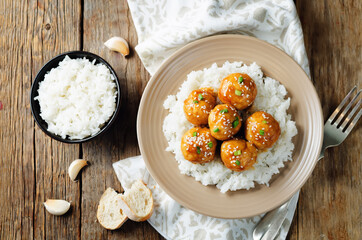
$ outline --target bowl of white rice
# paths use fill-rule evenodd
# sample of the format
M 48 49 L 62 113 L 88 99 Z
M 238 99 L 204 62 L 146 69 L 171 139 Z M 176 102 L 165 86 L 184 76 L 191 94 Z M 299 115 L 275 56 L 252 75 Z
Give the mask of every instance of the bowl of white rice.
M 150 80 L 142 96 L 137 119 L 137 135 L 141 153 L 149 172 L 163 190 L 172 198 L 183 206 L 199 213 L 218 218 L 245 218 L 264 213 L 281 205 L 293 196 L 303 185 L 312 173 L 321 149 L 323 136 L 323 116 L 319 99 L 311 80 L 299 65 L 283 51 L 263 41 L 251 37 L 236 35 L 218 35 L 198 40 L 187 45 L 168 58 Z M 246 73 L 255 81 L 258 91 L 251 112 L 265 111 L 271 114 L 279 123 L 281 130 L 281 135 L 273 147 L 259 154 L 254 168 L 240 173 L 234 172 L 224 166 L 220 160 L 217 149 L 215 158 L 211 163 L 195 164 L 185 160 L 180 148 L 181 139 L 184 133 L 193 127 L 184 116 L 183 103 L 191 91 L 204 87 L 212 87 L 217 90 L 222 79 L 233 73 Z
M 30 100 L 32 113 L 39 127 L 48 135 L 56 140 L 67 143 L 80 143 L 88 141 L 100 135 L 109 129 L 112 124 L 116 119 L 120 108 L 121 98 L 121 94 L 120 87 L 116 73 L 110 65 L 102 58 L 92 53 L 81 51 L 74 51 L 61 54 L 53 58 L 43 66 L 36 76 L 31 89 Z

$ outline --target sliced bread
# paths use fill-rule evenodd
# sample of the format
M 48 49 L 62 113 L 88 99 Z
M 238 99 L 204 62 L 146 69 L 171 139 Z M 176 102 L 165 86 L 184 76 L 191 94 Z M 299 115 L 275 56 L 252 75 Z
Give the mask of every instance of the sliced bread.
M 117 193 L 114 189 L 110 188 L 108 188 L 103 194 L 100 200 L 97 211 L 97 217 L 98 221 L 103 227 L 107 229 L 112 230 L 120 228 L 123 224 L 128 219 L 126 214 L 123 211 L 120 204 L 122 202 L 120 199 L 120 194 Z
M 152 194 L 150 190 L 142 180 L 138 180 L 132 185 L 131 189 L 127 190 L 124 195 L 120 195 L 120 206 L 128 217 L 130 219 L 134 221 L 144 221 L 150 218 L 153 212 L 154 204 Z

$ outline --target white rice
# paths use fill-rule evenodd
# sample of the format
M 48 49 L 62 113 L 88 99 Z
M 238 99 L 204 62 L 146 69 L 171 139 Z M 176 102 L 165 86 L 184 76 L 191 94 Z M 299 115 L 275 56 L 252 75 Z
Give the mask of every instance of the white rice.
M 255 63 L 248 66 L 240 62 L 229 63 L 225 62 L 223 66 L 219 68 L 215 63 L 209 68 L 198 71 L 194 71 L 190 73 L 177 94 L 168 96 L 164 103 L 164 108 L 169 110 L 169 114 L 165 118 L 163 126 L 163 131 L 169 145 L 166 150 L 174 153 L 181 173 L 193 177 L 204 185 L 215 185 L 223 193 L 240 189 L 249 189 L 255 187 L 255 183 L 268 185 L 269 181 L 273 175 L 279 173 L 279 168 L 283 167 L 285 161 L 292 160 L 292 154 L 294 147 L 291 138 L 297 134 L 295 122 L 291 120 L 291 116 L 287 112 L 290 105 L 290 99 L 286 97 L 287 92 L 284 86 L 276 80 L 268 77 L 264 77 L 260 67 Z M 217 91 L 222 79 L 228 75 L 237 72 L 248 74 L 255 81 L 258 92 L 252 108 L 252 112 L 262 110 L 271 114 L 279 123 L 281 130 L 281 134 L 278 140 L 271 148 L 264 152 L 258 154 L 257 161 L 254 165 L 254 169 L 238 172 L 232 171 L 224 166 L 219 156 L 209 163 L 201 164 L 194 164 L 184 159 L 181 149 L 181 138 L 186 131 L 194 126 L 186 120 L 183 109 L 184 101 L 192 91 L 201 87 L 212 87 Z
M 91 62 L 87 58 L 70 59 L 67 55 L 64 60 L 60 62 L 58 67 L 52 69 L 44 76 L 44 80 L 40 82 L 38 92 L 39 95 L 33 99 L 40 101 L 39 102 L 41 112 L 40 116 L 45 120 L 48 125 L 48 131 L 58 135 L 65 139 L 67 136 L 71 139 L 82 139 L 89 136 L 95 135 L 110 118 L 114 112 L 116 107 L 116 99 L 117 95 L 115 79 L 108 68 L 103 64 L 95 64 L 95 61 Z

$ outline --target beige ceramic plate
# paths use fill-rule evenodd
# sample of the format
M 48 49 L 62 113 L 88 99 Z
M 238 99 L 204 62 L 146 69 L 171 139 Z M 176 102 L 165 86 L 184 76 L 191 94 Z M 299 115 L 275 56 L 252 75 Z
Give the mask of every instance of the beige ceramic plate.
M 253 216 L 270 210 L 280 205 L 289 199 L 297 190 L 301 188 L 312 172 L 321 149 L 323 125 L 323 118 L 319 100 L 313 85 L 299 65 L 286 54 L 277 48 L 263 41 L 250 37 L 235 35 L 220 35 L 202 39 L 189 44 L 178 51 L 167 60 L 150 80 L 143 94 L 139 110 L 137 122 L 137 132 L 140 149 L 148 170 L 157 182 L 172 198 L 185 207 L 205 215 L 222 218 L 241 218 Z M 162 130 L 163 121 L 168 112 L 163 107 L 163 103 L 168 95 L 177 93 L 180 86 L 186 79 L 187 74 L 194 70 L 200 70 L 216 62 L 220 67 L 225 61 L 242 61 L 249 64 L 255 62 L 262 67 L 264 74 L 281 82 L 286 88 L 291 98 L 290 112 L 297 125 L 298 135 L 293 138 L 295 145 L 295 150 L 293 154 L 293 161 L 287 164 L 278 175 L 274 175 L 270 182 L 270 188 L 260 184 L 251 190 L 240 190 L 223 194 L 214 186 L 204 186 L 193 178 L 180 174 L 177 163 L 172 153 L 165 151 L 167 143 Z

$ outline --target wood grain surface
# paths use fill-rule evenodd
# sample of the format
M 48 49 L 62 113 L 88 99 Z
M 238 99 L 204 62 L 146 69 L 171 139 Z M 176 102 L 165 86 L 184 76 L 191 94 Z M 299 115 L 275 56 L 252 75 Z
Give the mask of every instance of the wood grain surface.
M 112 169 L 112 162 L 139 154 L 136 133 L 137 108 L 143 91 L 150 77 L 134 50 L 137 43 L 137 36 L 126 1 L 112 0 L 95 1 L 87 0 L 36 0 L 21 1 L 3 0 L 0 4 L 0 102 L 0 147 L 0 239 L 164 239 L 147 223 L 126 222 L 121 229 L 114 231 L 104 230 L 96 221 L 96 208 L 101 195 L 108 186 L 123 191 Z M 101 56 L 113 66 L 120 80 L 122 91 L 122 111 L 115 124 L 106 134 L 88 143 L 75 145 L 61 143 L 51 139 L 39 129 L 31 115 L 29 97 L 31 84 L 36 74 L 45 62 L 60 53 L 71 50 L 86 50 Z M 361 88 L 362 1 L 340 0 L 309 1 L 297 0 L 296 4 L 303 28 L 306 48 L 309 57 L 312 79 L 322 103 L 324 116 L 329 116 L 350 89 L 355 85 Z M 326 151 L 325 158 L 318 163 L 313 174 L 302 189 L 295 217 L 287 239 L 361 239 L 361 199 L 361 122 L 345 142 L 338 147 Z M 64 216 L 59 217 L 48 214 L 42 204 L 48 198 L 59 198 L 71 201 L 71 210 Z M 131 48 L 130 56 L 125 58 L 105 48 L 103 42 L 115 35 L 127 38 Z M 91 164 L 84 169 L 78 182 L 71 182 L 66 171 L 70 162 L 78 158 L 84 158 Z
M 361 119 L 352 133 L 340 146 L 326 150 L 325 157 L 317 165 L 310 178 L 301 190 L 301 195 L 296 214 L 289 235 L 291 239 L 361 239 L 361 228 L 362 224 L 361 215 L 362 195 L 361 176 L 362 170 L 361 159 Z M 348 92 L 356 85 L 361 90 L 362 68 L 361 48 L 362 44 L 362 17 L 361 13 L 362 7 L 362 1 L 296 1 L 297 10 L 302 23 L 306 48 L 310 63 L 311 76 L 322 104 L 325 120 L 329 117 Z

